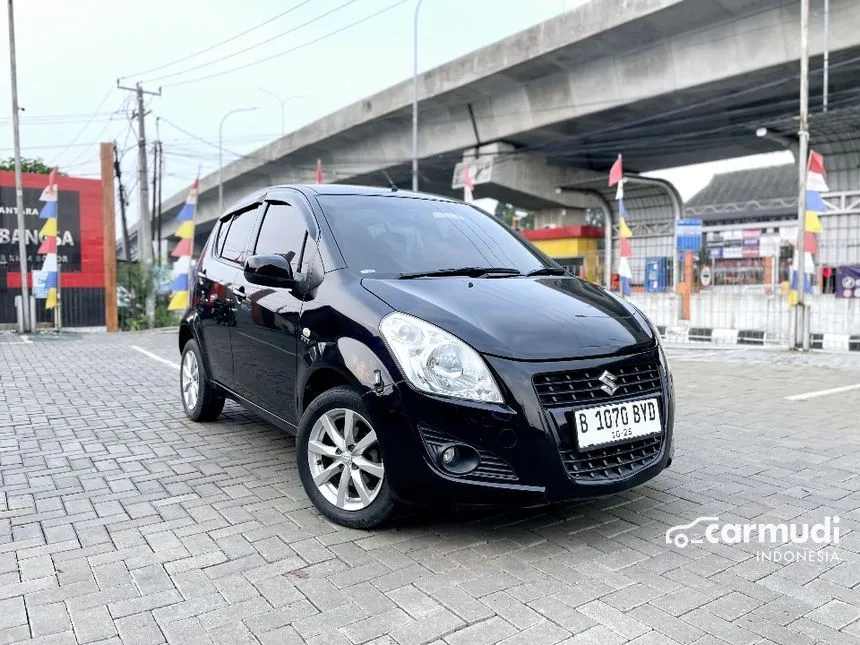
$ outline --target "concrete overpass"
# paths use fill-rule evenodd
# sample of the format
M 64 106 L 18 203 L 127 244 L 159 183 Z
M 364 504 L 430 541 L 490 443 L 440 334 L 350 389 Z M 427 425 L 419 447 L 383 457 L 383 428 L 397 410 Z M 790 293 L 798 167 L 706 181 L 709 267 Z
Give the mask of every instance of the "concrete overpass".
M 493 197 L 528 208 L 608 208 L 615 217 L 612 192 L 606 189 L 606 171 L 621 151 L 627 172 L 640 173 L 662 168 L 782 149 L 784 139 L 755 136 L 756 127 L 773 123 L 784 125 L 797 112 L 799 41 L 799 2 L 795 0 L 596 0 L 419 76 L 419 110 L 420 190 L 446 195 L 462 195 L 453 181 L 456 164 L 470 158 L 490 167 L 476 187 L 475 197 Z M 402 187 L 410 186 L 412 84 L 410 79 L 297 130 L 227 165 L 223 170 L 225 205 L 264 185 L 313 182 L 316 159 L 322 159 L 327 181 L 386 185 L 386 174 Z M 860 94 L 860 1 L 830 0 L 830 111 L 853 104 Z M 649 229 L 670 226 L 678 197 L 671 185 L 630 184 L 625 195 L 632 222 L 647 238 Z M 205 237 L 217 215 L 217 175 L 202 177 L 198 211 L 198 236 Z M 812 102 L 819 106 L 821 93 L 822 14 L 813 12 L 810 25 Z M 173 216 L 186 195 L 184 191 L 167 200 L 164 221 L 165 235 L 173 232 Z M 671 249 L 654 249 L 651 254 L 671 255 Z

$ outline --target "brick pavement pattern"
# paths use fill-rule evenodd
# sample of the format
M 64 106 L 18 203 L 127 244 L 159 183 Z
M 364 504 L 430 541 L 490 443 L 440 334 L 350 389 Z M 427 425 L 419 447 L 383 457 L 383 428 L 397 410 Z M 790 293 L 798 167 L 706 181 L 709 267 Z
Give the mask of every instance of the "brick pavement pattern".
M 542 509 L 486 512 L 416 512 L 386 530 L 363 532 L 332 526 L 313 509 L 299 484 L 293 439 L 232 403 L 217 423 L 198 424 L 185 420 L 179 400 L 177 369 L 133 349 L 133 344 L 178 365 L 175 331 L 112 336 L 96 335 L 21 343 L 7 336 L 0 351 L 0 643 L 278 643 L 409 645 L 556 644 L 860 644 L 860 426 L 858 392 L 795 402 L 783 401 L 785 395 L 859 382 L 856 368 L 836 369 L 820 356 L 770 363 L 751 348 L 748 361 L 680 353 L 674 367 L 678 395 L 677 446 L 674 466 L 644 486 L 599 500 Z M 710 514 L 725 522 L 821 522 L 826 515 L 839 515 L 842 535 L 827 561 L 772 562 L 756 556 L 759 545 L 694 544 L 682 549 L 665 543 L 666 529 Z

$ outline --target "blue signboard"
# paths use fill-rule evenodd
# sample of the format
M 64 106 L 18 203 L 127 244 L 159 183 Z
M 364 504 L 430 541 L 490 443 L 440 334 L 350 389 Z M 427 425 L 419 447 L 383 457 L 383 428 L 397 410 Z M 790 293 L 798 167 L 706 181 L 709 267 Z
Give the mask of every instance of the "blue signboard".
M 675 237 L 676 235 L 676 247 L 679 252 L 688 251 L 698 252 L 702 249 L 703 222 L 699 219 L 681 219 L 676 222 Z

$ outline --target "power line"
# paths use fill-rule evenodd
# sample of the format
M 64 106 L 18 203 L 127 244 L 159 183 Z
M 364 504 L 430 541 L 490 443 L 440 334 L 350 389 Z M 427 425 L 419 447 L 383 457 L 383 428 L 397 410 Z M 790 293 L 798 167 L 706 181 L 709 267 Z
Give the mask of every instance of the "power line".
M 309 3 L 312 0 L 305 0 L 297 5 L 269 19 L 227 39 L 219 42 L 201 50 L 170 62 L 132 74 L 120 77 L 120 80 L 133 77 L 137 77 L 175 65 L 213 50 L 223 45 L 233 41 L 274 21 L 296 10 Z
M 263 41 L 249 46 L 244 49 L 226 55 L 209 62 L 202 63 L 192 67 L 165 75 L 152 78 L 146 82 L 152 82 L 175 77 L 210 66 L 235 57 L 286 36 L 337 12 L 358 1 L 359 0 L 347 0 L 346 2 L 316 17 L 288 30 Z
M 299 50 L 327 39 L 332 36 L 336 35 L 370 20 L 407 2 L 409 0 L 399 0 L 391 5 L 331 32 L 322 36 L 292 48 L 249 63 L 219 72 L 200 77 L 165 84 L 164 87 L 168 87 L 193 83 L 221 76 L 245 69 L 274 59 Z M 349 4 L 356 0 L 350 0 Z M 341 5 L 341 8 L 347 5 Z
M 75 145 L 80 137 L 85 131 L 92 121 L 96 114 L 98 114 L 111 95 L 114 89 L 111 87 L 101 100 L 98 106 L 94 111 L 89 121 L 87 121 L 72 140 L 56 157 L 57 158 L 61 157 L 71 146 Z

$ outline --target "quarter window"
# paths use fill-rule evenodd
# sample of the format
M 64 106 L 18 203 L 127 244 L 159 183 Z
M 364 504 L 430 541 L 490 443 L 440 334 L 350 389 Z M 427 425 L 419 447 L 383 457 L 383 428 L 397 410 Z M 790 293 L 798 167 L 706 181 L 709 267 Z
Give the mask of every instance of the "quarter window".
M 244 260 L 247 239 L 254 223 L 256 213 L 257 209 L 251 209 L 234 216 L 225 237 L 222 250 L 220 255 L 223 259 L 241 264 Z

